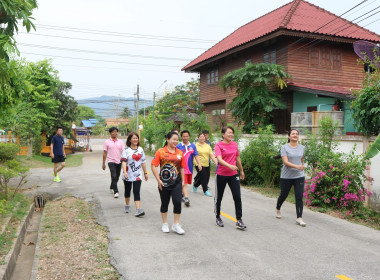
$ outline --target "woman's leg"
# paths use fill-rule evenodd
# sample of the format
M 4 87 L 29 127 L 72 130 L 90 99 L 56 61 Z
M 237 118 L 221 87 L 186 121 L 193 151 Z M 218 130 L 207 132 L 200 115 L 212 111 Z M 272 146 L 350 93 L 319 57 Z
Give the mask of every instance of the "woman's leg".
M 200 180 L 204 194 L 208 189 L 208 185 L 210 173 L 210 167 L 203 167 L 202 165 L 202 170 L 200 174 Z
M 160 210 L 162 218 L 163 223 L 167 223 L 167 217 L 168 207 L 170 200 L 170 191 L 169 191 L 165 188 L 163 188 L 162 191 L 160 189 L 159 192 L 161 201 L 161 205 Z
M 216 217 L 216 218 L 220 218 L 220 213 L 221 203 L 226 185 L 228 177 L 227 176 L 217 175 L 215 177 L 216 182 L 215 187 L 215 191 L 214 202 L 215 206 L 214 210 Z
M 296 208 L 297 218 L 302 218 L 303 208 L 303 197 L 304 187 L 305 177 L 303 177 L 295 179 L 294 186 L 295 195 L 296 203 Z
M 136 181 L 134 181 L 133 184 L 133 188 L 134 200 L 136 208 L 137 209 L 141 208 L 140 207 L 140 195 L 141 185 L 142 181 L 140 180 Z
M 124 194 L 125 200 L 126 205 L 129 206 L 130 200 L 130 195 L 132 186 L 132 182 L 123 180 L 124 184 L 124 188 L 125 190 Z
M 173 206 L 173 211 L 175 219 L 176 221 L 176 218 L 179 222 L 179 218 L 181 213 L 181 205 L 182 191 L 182 187 L 181 189 L 182 182 L 181 182 L 172 190 L 171 191 L 171 195 Z
M 239 220 L 242 218 L 242 209 L 241 192 L 239 176 L 237 173 L 236 175 L 228 177 L 228 184 L 231 190 L 235 206 L 235 211 L 236 219 Z
M 194 181 L 193 186 L 197 188 L 201 184 L 200 177 L 200 172 L 198 166 L 195 166 L 196 172 L 197 170 L 197 174 L 194 178 Z
M 279 211 L 283 203 L 286 199 L 293 184 L 294 179 L 286 179 L 280 178 L 281 191 L 277 201 L 276 209 Z

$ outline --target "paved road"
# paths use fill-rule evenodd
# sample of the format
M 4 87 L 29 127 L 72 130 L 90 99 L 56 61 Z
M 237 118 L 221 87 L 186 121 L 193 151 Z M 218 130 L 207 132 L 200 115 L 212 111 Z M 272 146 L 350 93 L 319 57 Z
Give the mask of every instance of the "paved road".
M 203 196 L 199 190 L 197 194 L 190 192 L 191 208 L 183 208 L 181 223 L 186 233 L 180 236 L 172 232 L 165 234 L 161 232 L 160 201 L 154 177 L 149 174 L 149 181 L 142 184 L 142 206 L 147 214 L 142 218 L 133 217 L 134 207 L 131 214 L 124 214 L 124 198 L 115 199 L 109 192 L 109 170 L 101 170 L 101 154 L 99 150 L 92 153 L 85 153 L 84 163 L 81 167 L 64 169 L 61 175 L 62 183 L 53 183 L 51 173 L 43 169 L 33 169 L 29 184 L 37 183 L 39 192 L 48 192 L 55 195 L 69 193 L 98 203 L 97 211 L 100 223 L 109 228 L 111 262 L 118 270 L 124 279 L 269 279 L 339 279 L 335 276 L 342 275 L 354 280 L 371 280 L 380 279 L 380 232 L 323 214 L 313 212 L 305 209 L 303 218 L 308 224 L 306 228 L 295 225 L 295 206 L 286 202 L 282 209 L 283 217 L 280 221 L 274 217 L 275 199 L 268 198 L 246 189 L 242 189 L 243 211 L 243 219 L 249 228 L 245 231 L 237 230 L 233 221 L 224 218 L 225 228 L 216 227 L 213 211 L 213 198 Z M 234 217 L 234 208 L 230 192 L 227 188 L 222 204 L 222 211 Z M 172 219 L 172 204 L 169 209 L 169 220 L 171 225 Z M 118 189 L 123 189 L 121 181 Z M 215 186 L 212 181 L 209 186 Z

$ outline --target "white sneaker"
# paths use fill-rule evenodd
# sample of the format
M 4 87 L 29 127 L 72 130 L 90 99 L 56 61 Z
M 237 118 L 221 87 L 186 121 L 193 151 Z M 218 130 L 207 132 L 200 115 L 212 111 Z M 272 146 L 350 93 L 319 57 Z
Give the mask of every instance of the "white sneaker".
M 114 198 L 118 198 L 119 197 L 119 193 L 118 192 L 114 194 Z
M 170 232 L 168 223 L 163 223 L 162 226 L 162 232 L 167 233 L 169 233 Z
M 306 227 L 307 224 L 301 219 L 303 218 L 300 218 L 296 220 L 296 224 L 302 226 L 302 227 Z
M 185 233 L 185 231 L 184 231 L 179 223 L 175 224 L 172 225 L 172 230 L 178 234 L 181 235 Z

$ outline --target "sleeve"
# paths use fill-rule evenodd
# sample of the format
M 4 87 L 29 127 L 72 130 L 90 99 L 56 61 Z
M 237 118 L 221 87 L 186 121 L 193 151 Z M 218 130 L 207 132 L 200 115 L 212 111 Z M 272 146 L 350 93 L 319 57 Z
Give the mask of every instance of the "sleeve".
M 145 163 L 146 161 L 145 153 L 143 149 L 141 147 L 141 152 L 142 158 L 141 159 L 141 163 Z
M 157 167 L 160 165 L 160 157 L 161 155 L 160 150 L 161 149 L 157 150 L 153 159 L 151 163 L 152 164 Z
M 127 149 L 123 149 L 122 151 L 121 158 L 122 163 L 123 162 L 127 162 Z
M 216 156 L 221 156 L 222 154 L 221 155 L 221 150 L 218 144 L 216 144 L 215 147 L 215 156 L 218 157 Z
M 288 156 L 286 150 L 285 146 L 284 144 L 281 148 L 280 153 L 281 153 L 281 157 L 286 156 Z
M 53 143 L 53 146 L 56 145 L 56 138 L 57 137 L 53 136 L 51 142 L 52 145 Z
M 193 144 L 194 152 L 194 156 L 198 156 L 200 154 L 198 152 L 195 144 Z
M 106 143 L 108 142 L 106 141 L 103 146 L 103 150 L 106 151 L 108 151 L 108 147 Z

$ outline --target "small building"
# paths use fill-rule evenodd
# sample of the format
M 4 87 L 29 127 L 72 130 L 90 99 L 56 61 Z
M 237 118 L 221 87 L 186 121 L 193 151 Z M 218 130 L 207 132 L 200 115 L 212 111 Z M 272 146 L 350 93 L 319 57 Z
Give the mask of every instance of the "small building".
M 80 126 L 86 129 L 90 129 L 95 126 L 98 122 L 98 120 L 96 119 L 91 119 L 87 120 L 82 120 L 80 125 L 82 125 Z
M 244 25 L 226 37 L 185 66 L 182 71 L 200 73 L 200 103 L 204 105 L 206 113 L 210 122 L 222 121 L 226 123 L 234 121 L 227 106 L 236 95 L 235 91 L 224 91 L 218 84 L 219 79 L 229 72 L 244 67 L 246 62 L 257 63 L 274 63 L 284 66 L 286 72 L 292 76 L 287 88 L 282 92 L 283 100 L 287 105 L 287 109 L 281 110 L 275 110 L 272 122 L 275 126 L 278 133 L 283 133 L 290 129 L 292 112 L 332 111 L 334 105 L 353 98 L 351 94 L 352 90 L 360 88 L 364 75 L 363 67 L 357 63 L 358 58 L 353 49 L 353 43 L 358 40 L 364 40 L 380 44 L 380 36 L 362 27 L 303 0 L 295 0 L 283 6 Z M 336 109 L 344 111 L 344 131 L 349 132 L 355 132 L 350 116 L 349 105 L 343 103 L 342 107 Z

